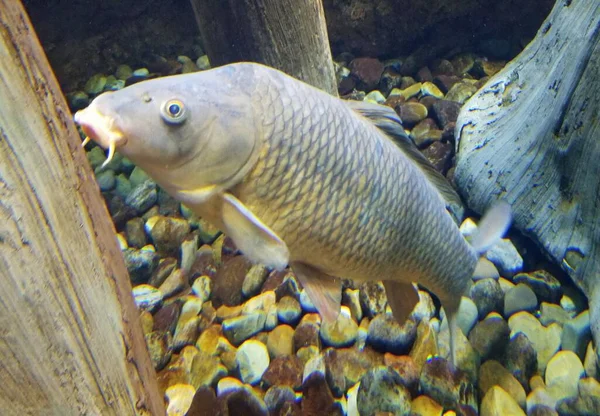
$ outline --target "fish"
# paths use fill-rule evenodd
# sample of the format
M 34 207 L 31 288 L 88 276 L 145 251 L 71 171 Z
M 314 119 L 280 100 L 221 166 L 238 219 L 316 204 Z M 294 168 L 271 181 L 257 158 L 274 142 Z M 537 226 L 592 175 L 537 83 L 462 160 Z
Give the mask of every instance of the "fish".
M 465 240 L 448 209 L 461 204 L 458 193 L 415 147 L 394 110 L 381 105 L 339 99 L 273 68 L 253 63 L 236 63 L 204 71 L 143 81 L 118 91 L 101 94 L 73 117 L 87 137 L 108 151 L 107 163 L 117 150 L 142 169 L 169 194 L 231 237 L 242 253 L 252 261 L 279 270 L 290 266 L 325 322 L 336 320 L 341 304 L 341 279 L 346 278 L 359 282 L 382 280 L 392 313 L 399 323 L 404 323 L 419 300 L 416 283 L 435 293 L 443 306 L 449 323 L 451 361 L 456 364 L 457 310 L 483 252 L 506 232 L 510 223 L 510 206 L 499 202 L 483 218 L 470 244 Z

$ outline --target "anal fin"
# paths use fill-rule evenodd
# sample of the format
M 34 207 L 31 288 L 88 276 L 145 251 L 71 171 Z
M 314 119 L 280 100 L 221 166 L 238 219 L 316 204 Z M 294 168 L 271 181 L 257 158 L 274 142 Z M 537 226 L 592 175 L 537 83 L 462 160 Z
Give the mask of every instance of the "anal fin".
M 225 231 L 233 240 L 239 249 L 251 260 L 282 271 L 288 264 L 289 260 L 289 251 L 287 246 L 283 240 L 273 231 L 268 226 L 263 223 L 240 201 L 234 196 L 227 193 L 223 195 L 222 215 L 222 219 Z
M 322 317 L 327 322 L 332 322 L 336 320 L 340 311 L 341 297 L 341 281 L 337 278 L 329 275 L 312 266 L 299 262 L 292 262 L 291 267 L 313 303 Z
M 383 283 L 388 301 L 394 317 L 398 323 L 402 325 L 406 321 L 416 305 L 419 301 L 418 292 L 412 283 L 408 283 L 396 281 L 384 280 Z

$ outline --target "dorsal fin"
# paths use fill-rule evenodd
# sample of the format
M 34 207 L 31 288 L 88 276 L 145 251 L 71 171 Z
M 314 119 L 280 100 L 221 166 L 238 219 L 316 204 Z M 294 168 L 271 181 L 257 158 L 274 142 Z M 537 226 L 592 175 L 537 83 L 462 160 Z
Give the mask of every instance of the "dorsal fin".
M 390 138 L 402 151 L 425 175 L 438 191 L 457 221 L 460 222 L 464 215 L 464 207 L 459 195 L 444 176 L 438 172 L 425 156 L 420 152 L 412 140 L 405 132 L 400 118 L 392 108 L 385 106 L 367 102 L 349 100 L 345 101 L 350 108 L 370 121 Z

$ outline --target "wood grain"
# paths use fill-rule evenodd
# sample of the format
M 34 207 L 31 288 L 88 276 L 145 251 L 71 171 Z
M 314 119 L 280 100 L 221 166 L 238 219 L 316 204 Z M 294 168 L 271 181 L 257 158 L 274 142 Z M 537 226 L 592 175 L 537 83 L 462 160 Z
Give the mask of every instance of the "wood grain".
M 561 1 L 557 2 L 532 43 L 502 71 L 490 79 L 482 89 L 466 103 L 458 118 L 456 132 L 460 140 L 455 179 L 470 207 L 482 213 L 495 199 L 503 198 L 513 205 L 515 225 L 535 240 L 553 260 L 563 267 L 589 297 L 592 326 L 596 344 L 600 344 L 600 118 L 600 3 L 596 0 Z
M 83 151 L 68 108 L 20 1 L 0 0 L 0 415 L 161 415 L 165 413 L 131 293 L 128 275 L 115 238 L 115 231 Z
M 235 62 L 250 61 L 261 63 L 278 69 L 331 94 L 337 97 L 337 84 L 334 72 L 323 8 L 321 0 L 191 0 L 206 50 L 212 65 L 217 66 Z

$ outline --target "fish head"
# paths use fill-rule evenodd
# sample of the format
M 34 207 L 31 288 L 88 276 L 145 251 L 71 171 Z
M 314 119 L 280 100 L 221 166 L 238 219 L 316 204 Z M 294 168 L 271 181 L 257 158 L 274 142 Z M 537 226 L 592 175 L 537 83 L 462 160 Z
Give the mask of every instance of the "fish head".
M 74 118 L 88 138 L 108 150 L 108 162 L 116 150 L 128 158 L 164 186 L 184 190 L 194 189 L 209 185 L 226 185 L 241 174 L 257 153 L 256 138 L 252 105 L 246 94 L 238 90 L 230 74 L 212 70 L 198 73 L 171 76 L 141 82 L 118 91 L 104 93 L 95 98 L 88 107 L 76 113 Z

